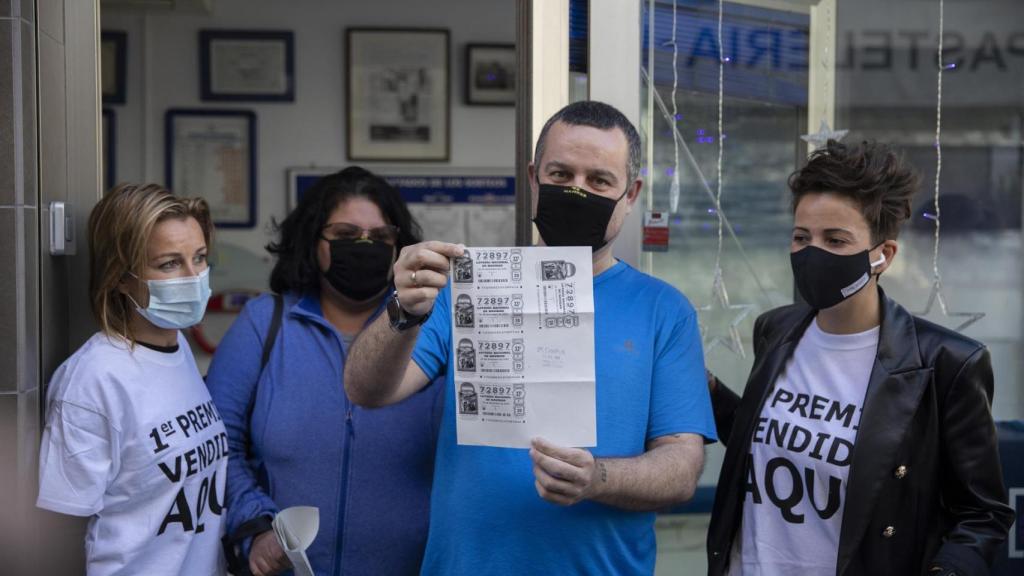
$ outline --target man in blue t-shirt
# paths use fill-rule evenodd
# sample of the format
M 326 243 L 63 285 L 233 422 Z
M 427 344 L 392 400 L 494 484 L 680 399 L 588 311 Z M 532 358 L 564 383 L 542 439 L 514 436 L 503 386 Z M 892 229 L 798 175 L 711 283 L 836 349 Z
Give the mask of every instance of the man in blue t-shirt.
M 589 450 L 555 445 L 539 437 L 529 450 L 457 445 L 451 342 L 449 259 L 463 255 L 463 247 L 434 241 L 404 248 L 394 266 L 395 291 L 388 304 L 388 318 L 381 317 L 362 332 L 350 351 L 343 382 L 352 401 L 369 407 L 393 404 L 422 389 L 432 378 L 447 372 L 447 399 L 438 442 L 428 542 L 422 574 L 652 574 L 655 563 L 654 511 L 689 500 L 704 462 L 703 444 L 716 440 L 695 310 L 679 291 L 614 259 L 611 247 L 641 190 L 639 137 L 634 126 L 614 107 L 593 101 L 570 104 L 548 120 L 541 133 L 529 172 L 535 221 L 545 246 L 592 246 L 594 278 L 597 446 Z

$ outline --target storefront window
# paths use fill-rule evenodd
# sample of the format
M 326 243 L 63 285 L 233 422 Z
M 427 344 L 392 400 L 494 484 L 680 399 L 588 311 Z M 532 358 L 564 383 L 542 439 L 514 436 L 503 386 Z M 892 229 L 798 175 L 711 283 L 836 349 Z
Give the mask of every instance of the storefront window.
M 786 177 L 805 160 L 808 148 L 799 135 L 819 130 L 816 122 L 808 123 L 809 67 L 829 58 L 834 70 L 834 129 L 848 130 L 845 141 L 877 140 L 897 145 L 923 174 L 911 221 L 904 225 L 899 258 L 881 283 L 887 292 L 914 312 L 924 311 L 933 284 L 934 210 L 938 11 L 937 2 L 839 1 L 834 4 L 834 53 L 810 54 L 811 19 L 803 2 L 755 2 L 725 2 L 723 18 L 723 113 L 722 210 L 726 220 L 721 266 L 731 303 L 753 305 L 758 313 L 794 300 L 788 253 L 791 212 Z M 996 417 L 1002 419 L 1024 417 L 1024 397 L 1020 396 L 1022 307 L 1022 134 L 1024 99 L 1024 7 L 1012 1 L 946 2 L 942 123 L 941 235 L 939 265 L 949 312 L 982 312 L 986 316 L 962 331 L 991 347 L 996 371 Z M 718 2 L 679 0 L 675 6 L 675 56 L 673 52 L 673 2 L 643 2 L 645 32 L 653 4 L 653 64 L 649 60 L 646 34 L 643 91 L 654 85 L 653 106 L 646 113 L 645 137 L 653 139 L 653 160 L 649 165 L 647 210 L 669 212 L 670 236 L 668 251 L 644 254 L 649 271 L 679 287 L 699 307 L 710 304 L 718 241 L 717 189 L 719 73 Z M 727 381 L 741 386 L 753 359 L 749 343 L 755 313 L 741 327 L 746 358 L 720 345 L 708 350 L 707 364 Z M 962 318 L 943 316 L 937 304 L 926 318 L 955 329 Z M 673 173 L 678 170 L 678 198 L 673 207 Z
M 923 175 L 911 220 L 904 225 L 897 260 L 880 282 L 887 293 L 916 314 L 925 310 L 934 282 L 937 66 L 939 2 L 912 0 L 746 0 L 723 2 L 721 37 L 718 30 L 719 2 L 705 0 L 641 1 L 644 33 L 641 88 L 648 148 L 646 211 L 668 213 L 669 239 L 666 251 L 644 252 L 642 267 L 682 290 L 698 308 L 711 306 L 719 240 L 715 196 L 718 192 L 719 98 L 722 104 L 721 208 L 726 220 L 720 259 L 722 278 L 732 305 L 750 305 L 750 311 L 704 313 L 706 365 L 737 391 L 743 388 L 753 360 L 751 336 L 756 315 L 795 300 L 788 250 L 792 219 L 787 177 L 805 161 L 809 146 L 799 137 L 820 128 L 807 109 L 825 112 L 834 130 L 848 130 L 845 142 L 876 140 L 898 146 Z M 993 412 L 996 420 L 1024 419 L 1024 304 L 1024 258 L 1021 231 L 1024 189 L 1024 4 L 1013 0 L 945 1 L 940 186 L 941 230 L 938 263 L 948 315 L 935 303 L 926 318 L 955 330 L 967 321 L 965 312 L 985 315 L 960 331 L 990 347 L 996 380 Z M 675 551 L 670 530 L 661 526 L 659 572 L 701 573 L 677 560 L 703 562 L 703 547 Z M 724 449 L 711 447 L 701 485 L 714 486 Z M 832 67 L 825 85 L 811 77 L 814 66 Z M 737 329 L 742 349 L 726 346 L 730 325 Z M 719 91 L 719 37 L 724 57 Z M 811 6 L 830 8 L 813 16 Z

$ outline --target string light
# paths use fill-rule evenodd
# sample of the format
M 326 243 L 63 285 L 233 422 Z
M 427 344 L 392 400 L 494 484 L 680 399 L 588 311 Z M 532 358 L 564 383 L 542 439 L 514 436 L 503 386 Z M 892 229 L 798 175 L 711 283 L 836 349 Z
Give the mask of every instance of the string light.
M 724 106 L 724 65 L 725 61 L 723 35 L 723 0 L 719 0 L 718 18 L 717 25 L 718 47 L 719 56 L 718 61 L 719 72 L 718 79 L 718 106 L 717 110 L 718 142 L 717 177 L 715 208 L 718 214 L 717 247 L 715 266 L 715 274 L 717 278 L 721 275 L 721 257 L 723 249 L 723 223 L 721 213 L 721 202 L 723 183 L 723 163 L 724 149 L 723 128 Z
M 742 358 L 747 358 L 738 327 L 756 308 L 751 304 L 731 304 L 724 280 L 721 262 L 723 249 L 725 218 L 721 205 L 723 184 L 724 132 L 724 64 L 726 60 L 724 53 L 723 32 L 724 0 L 719 0 L 718 7 L 717 35 L 719 52 L 718 57 L 719 76 L 718 81 L 718 107 L 717 112 L 718 148 L 716 193 L 714 197 L 714 209 L 708 211 L 717 215 L 717 245 L 710 304 L 699 308 L 700 318 L 700 325 L 705 355 L 720 344 Z M 713 334 L 706 322 L 711 316 L 725 320 L 723 334 Z
M 671 43 L 673 55 L 672 59 L 673 81 L 671 96 L 672 111 L 671 122 L 674 127 L 679 118 L 677 103 L 678 75 L 677 61 L 678 57 L 677 30 L 677 0 L 672 1 L 672 22 Z M 670 188 L 670 213 L 677 213 L 680 194 L 679 153 L 679 138 L 677 133 L 674 129 L 673 138 L 674 155 L 673 156 L 674 166 Z
M 934 190 L 934 238 L 933 261 L 933 281 L 939 283 L 941 279 L 938 263 L 941 225 L 940 188 L 940 180 L 942 167 L 941 120 L 943 87 L 942 83 L 944 67 L 943 60 L 944 8 L 944 0 L 940 0 L 939 17 L 939 28 L 937 56 L 937 92 L 935 140 L 936 158 L 936 172 Z M 946 311 L 945 303 L 941 301 L 943 313 Z
M 772 301 L 772 295 L 765 287 L 758 276 L 757 272 L 729 220 L 727 215 L 723 212 L 721 216 L 726 231 L 735 244 L 740 256 L 763 297 L 768 301 Z M 673 126 L 672 131 L 676 138 L 680 139 L 681 149 L 688 166 L 696 178 L 700 187 L 713 204 L 715 200 L 715 193 L 712 189 L 689 147 L 682 138 L 677 126 Z M 670 114 L 667 105 L 658 91 L 652 92 L 655 103 L 664 119 L 669 122 Z M 641 73 L 643 81 L 650 83 L 652 78 L 648 70 L 642 66 Z
M 941 274 L 939 266 L 939 254 L 941 234 L 940 182 L 942 167 L 942 153 L 941 138 L 942 118 L 943 70 L 954 69 L 956 65 L 947 65 L 943 64 L 944 48 L 943 40 L 944 32 L 944 0 L 939 1 L 939 27 L 937 57 L 937 85 L 935 138 L 936 162 L 936 172 L 934 188 L 933 213 L 923 215 L 934 222 L 933 271 L 932 285 L 925 309 L 917 315 L 926 316 L 931 312 L 934 305 L 938 301 L 940 313 L 946 317 L 961 319 L 954 330 L 961 331 L 984 317 L 984 312 L 950 312 L 943 291 Z

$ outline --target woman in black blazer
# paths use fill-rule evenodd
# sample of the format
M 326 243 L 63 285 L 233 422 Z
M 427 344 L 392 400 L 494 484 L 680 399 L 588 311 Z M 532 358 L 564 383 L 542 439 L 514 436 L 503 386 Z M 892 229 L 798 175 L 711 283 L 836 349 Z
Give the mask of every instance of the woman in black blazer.
M 997 548 L 1005 539 L 1013 519 L 1002 477 L 991 410 L 993 376 L 988 352 L 982 344 L 916 317 L 886 295 L 876 283 L 897 255 L 899 226 L 911 215 L 910 200 L 919 183 L 916 173 L 891 149 L 871 142 L 850 147 L 832 140 L 790 178 L 794 215 L 791 255 L 796 285 L 805 302 L 775 309 L 758 318 L 754 331 L 755 361 L 742 399 L 709 374 L 719 438 L 728 446 L 719 480 L 708 538 L 709 575 L 851 575 L 987 574 Z

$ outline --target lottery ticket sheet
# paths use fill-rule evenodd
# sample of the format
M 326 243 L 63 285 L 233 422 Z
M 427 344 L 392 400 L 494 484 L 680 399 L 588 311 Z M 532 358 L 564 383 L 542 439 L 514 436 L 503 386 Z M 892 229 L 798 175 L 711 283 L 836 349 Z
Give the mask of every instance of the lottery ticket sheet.
M 452 341 L 457 432 L 458 444 L 519 448 L 528 448 L 533 437 L 542 437 L 560 446 L 595 447 L 596 433 L 593 282 L 591 249 L 584 247 L 517 247 L 513 248 L 468 248 L 465 255 L 452 261 L 451 303 Z

